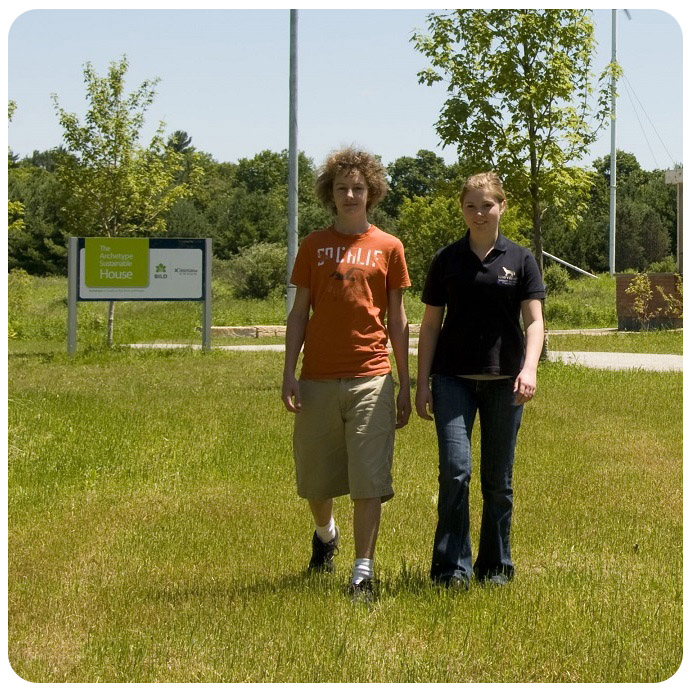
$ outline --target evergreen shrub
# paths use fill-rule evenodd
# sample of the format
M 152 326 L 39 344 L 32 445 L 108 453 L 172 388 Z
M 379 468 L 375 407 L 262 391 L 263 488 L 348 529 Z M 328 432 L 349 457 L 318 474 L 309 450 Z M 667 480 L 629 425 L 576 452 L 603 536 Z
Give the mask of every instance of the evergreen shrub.
M 561 266 L 557 264 L 550 264 L 544 267 L 543 278 L 546 288 L 547 296 L 568 292 L 570 289 L 568 272 Z

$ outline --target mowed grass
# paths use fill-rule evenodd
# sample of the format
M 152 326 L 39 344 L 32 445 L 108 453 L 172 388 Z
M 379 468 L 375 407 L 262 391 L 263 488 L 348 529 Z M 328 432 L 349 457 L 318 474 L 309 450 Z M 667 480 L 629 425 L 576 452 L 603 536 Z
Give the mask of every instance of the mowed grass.
M 37 682 L 658 682 L 673 675 L 682 657 L 682 375 L 675 373 L 608 372 L 550 363 L 541 366 L 538 397 L 526 407 L 517 453 L 513 542 L 516 579 L 504 590 L 476 586 L 457 596 L 430 586 L 427 577 L 436 513 L 436 442 L 432 424 L 416 418 L 398 435 L 394 473 L 396 497 L 385 505 L 376 561 L 382 596 L 371 608 L 352 606 L 344 593 L 352 561 L 351 505 L 347 496 L 336 501 L 336 516 L 342 532 L 342 548 L 333 577 L 305 577 L 312 527 L 306 506 L 295 494 L 291 450 L 292 419 L 279 401 L 282 356 L 275 353 L 85 351 L 70 362 L 63 354 L 26 351 L 9 356 L 9 660 L 19 676 Z M 471 498 L 474 546 L 477 542 L 481 506 L 477 468 Z
M 679 330 L 657 330 L 645 332 L 617 332 L 598 335 L 570 334 L 549 334 L 549 349 L 556 351 L 616 352 L 663 354 L 683 354 L 683 332 Z

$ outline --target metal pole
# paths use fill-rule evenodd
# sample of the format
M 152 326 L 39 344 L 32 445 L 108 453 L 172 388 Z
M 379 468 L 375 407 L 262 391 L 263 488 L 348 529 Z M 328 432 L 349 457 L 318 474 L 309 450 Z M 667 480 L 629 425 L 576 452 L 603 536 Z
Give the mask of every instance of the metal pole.
M 77 298 L 78 288 L 77 281 L 79 252 L 78 251 L 78 238 L 71 236 L 68 240 L 68 300 L 67 339 L 67 353 L 71 356 L 75 354 L 77 349 Z
M 610 276 L 614 275 L 615 271 L 615 260 L 616 214 L 616 76 L 613 72 L 611 79 L 611 143 L 610 166 L 610 215 L 609 238 L 609 268 Z M 615 8 L 612 12 L 612 55 L 611 62 L 616 67 L 617 43 L 617 11 Z
M 211 312 L 212 298 L 212 239 L 205 239 L 205 268 L 203 280 L 204 284 L 203 318 L 202 331 L 202 349 L 205 351 L 211 351 L 211 330 L 212 316 Z
M 683 274 L 683 183 L 679 182 L 676 186 L 677 194 L 677 271 L 679 274 Z
M 286 315 L 290 313 L 294 302 L 296 287 L 290 283 L 290 279 L 297 252 L 298 242 L 298 160 L 297 137 L 297 35 L 298 11 L 290 9 L 290 65 L 289 88 L 289 155 L 288 166 L 289 170 L 288 189 L 288 223 L 287 246 L 286 297 Z

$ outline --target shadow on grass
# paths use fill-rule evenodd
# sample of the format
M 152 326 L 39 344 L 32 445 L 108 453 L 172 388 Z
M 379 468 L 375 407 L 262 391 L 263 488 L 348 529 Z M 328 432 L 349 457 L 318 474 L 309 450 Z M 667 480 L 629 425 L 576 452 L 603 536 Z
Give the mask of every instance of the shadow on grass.
M 240 594 L 258 595 L 271 594 L 281 591 L 290 591 L 297 592 L 302 591 L 321 592 L 331 594 L 335 591 L 346 591 L 350 578 L 349 570 L 341 569 L 338 573 L 328 574 L 323 574 L 304 571 L 272 579 L 261 580 L 239 587 L 236 592 Z M 383 574 L 383 578 L 379 582 L 379 591 L 381 596 L 392 597 L 403 593 L 412 594 L 422 594 L 440 590 L 439 586 L 433 584 L 427 574 L 420 569 L 412 569 L 403 564 L 401 572 L 389 574 Z
M 55 361 L 57 353 L 53 352 L 21 351 L 10 351 L 8 354 L 8 361 L 25 362 L 32 362 L 44 364 Z
M 332 577 L 301 572 L 277 577 L 258 578 L 248 581 L 244 579 L 206 581 L 191 583 L 150 584 L 143 588 L 143 594 L 147 599 L 174 605 L 180 605 L 193 600 L 231 601 L 245 598 L 249 596 L 260 596 L 273 595 L 280 592 L 298 592 L 311 589 L 330 591 L 337 587 L 337 581 Z
M 349 572 L 344 569 L 337 573 L 331 574 L 321 574 L 304 571 L 290 574 L 261 576 L 219 580 L 185 583 L 150 584 L 144 587 L 143 594 L 147 600 L 180 606 L 191 601 L 212 601 L 216 603 L 228 603 L 249 598 L 308 593 L 330 595 L 337 593 L 346 595 L 349 581 Z M 419 569 L 411 569 L 404 566 L 400 572 L 391 574 L 384 574 L 378 586 L 380 598 L 392 598 L 401 595 L 428 595 L 447 591 L 433 583 L 426 572 Z
M 140 349 L 132 348 L 126 345 L 116 345 L 109 347 L 102 344 L 87 344 L 80 346 L 74 355 L 69 355 L 64 346 L 54 346 L 50 344 L 30 344 L 12 345 L 8 351 L 8 362 L 18 363 L 22 362 L 38 364 L 67 364 L 71 365 L 108 362 L 135 362 L 145 360 L 155 360 L 183 358 L 205 358 L 210 354 L 190 348 L 166 349 Z

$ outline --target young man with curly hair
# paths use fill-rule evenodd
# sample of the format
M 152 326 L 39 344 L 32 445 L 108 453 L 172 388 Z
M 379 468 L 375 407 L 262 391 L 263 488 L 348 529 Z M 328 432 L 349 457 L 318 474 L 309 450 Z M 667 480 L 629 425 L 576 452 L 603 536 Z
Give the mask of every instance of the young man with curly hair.
M 349 148 L 331 154 L 320 171 L 315 188 L 321 203 L 335 215 L 332 226 L 309 233 L 300 246 L 290 281 L 298 287 L 287 323 L 282 400 L 288 411 L 296 414 L 293 439 L 298 495 L 307 499 L 315 524 L 309 570 L 331 572 L 340 534 L 333 517 L 333 498 L 350 493 L 354 506 L 353 526 L 355 553 L 350 589 L 353 600 L 371 600 L 374 596 L 373 561 L 383 502 L 394 496 L 391 474 L 395 429 L 407 424 L 411 410 L 408 364 L 408 325 L 403 303 L 403 289 L 410 285 L 401 241 L 368 222 L 368 212 L 385 196 L 388 187 L 384 167 L 369 153 Z M 390 340 L 399 379 L 399 392 L 394 402 L 394 387 L 386 340 Z M 295 376 L 298 356 L 304 343 L 304 355 L 299 382 Z

